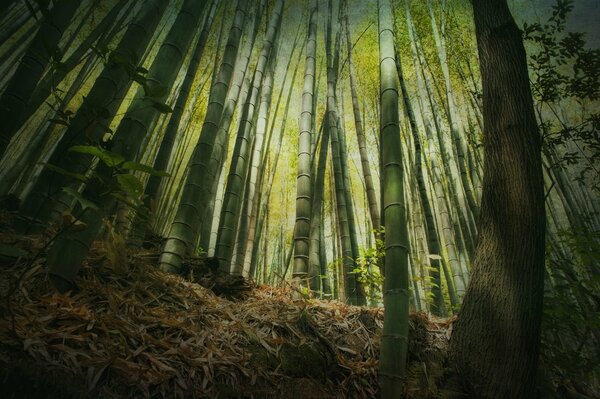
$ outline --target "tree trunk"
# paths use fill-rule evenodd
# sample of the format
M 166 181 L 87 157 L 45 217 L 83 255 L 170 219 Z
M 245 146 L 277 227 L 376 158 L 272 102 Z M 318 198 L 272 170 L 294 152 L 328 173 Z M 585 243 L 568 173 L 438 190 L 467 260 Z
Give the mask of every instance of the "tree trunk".
M 51 94 L 56 87 L 85 57 L 90 58 L 98 58 L 96 53 L 85 55 L 90 51 L 90 47 L 95 45 L 98 49 L 106 46 L 106 41 L 110 41 L 115 36 L 115 29 L 121 29 L 126 21 L 131 19 L 131 10 L 135 4 L 129 0 L 120 0 L 103 18 L 94 28 L 90 33 L 65 60 L 61 61 L 62 66 L 51 73 L 45 74 L 35 88 L 28 102 L 24 113 L 21 120 L 23 122 L 36 111 Z M 72 35 L 75 37 L 80 34 L 77 32 Z M 83 21 L 84 25 L 88 21 Z
M 243 107 L 246 103 L 250 90 L 250 72 L 251 68 L 250 61 L 263 12 L 265 0 L 260 0 L 253 19 L 249 16 L 253 23 L 248 23 L 245 29 L 245 42 L 236 62 L 236 69 L 219 124 L 219 128 L 214 143 L 212 153 L 206 167 L 206 171 L 201 175 L 202 181 L 200 185 L 202 189 L 201 194 L 197 202 L 199 209 L 204 209 L 203 216 L 200 221 L 201 225 L 199 241 L 202 248 L 209 248 L 214 253 L 222 203 L 223 195 L 218 195 L 220 188 L 224 187 L 226 178 L 224 165 L 229 145 L 229 132 L 237 104 L 239 113 L 243 112 Z M 238 128 L 240 121 L 238 117 Z
M 450 78 L 449 69 L 447 58 L 444 31 L 443 15 L 441 16 L 441 35 L 438 27 L 434 12 L 432 1 L 428 0 L 428 7 L 432 28 L 434 40 L 437 48 L 437 52 L 444 80 L 447 105 L 447 115 L 450 128 L 451 137 L 454 144 L 454 148 L 457 159 L 457 163 L 460 173 L 460 177 L 469 208 L 472 213 L 476 221 L 479 213 L 479 205 L 475 198 L 470 180 L 468 179 L 467 170 L 468 166 L 465 159 L 466 147 L 461 134 L 464 130 L 461 118 L 457 110 L 455 97 Z M 445 0 L 440 5 L 443 14 L 445 6 Z
M 537 398 L 536 380 L 540 343 L 544 272 L 545 209 L 541 160 L 541 141 L 534 113 L 525 53 L 520 32 L 511 15 L 506 1 L 490 0 L 473 0 L 473 6 L 483 87 L 484 147 L 485 162 L 481 213 L 479 223 L 479 238 L 473 261 L 471 279 L 450 343 L 451 363 L 460 379 L 474 396 L 485 398 Z
M 183 116 L 186 111 L 186 106 L 194 96 L 190 91 L 198 72 L 200 63 L 217 8 L 217 0 L 213 0 L 207 12 L 202 28 L 189 64 L 187 68 L 185 77 L 177 95 L 177 99 L 165 131 L 162 138 L 158 151 L 153 162 L 153 169 L 163 171 L 167 169 L 176 138 L 178 134 L 183 134 L 183 130 L 180 125 L 183 120 Z M 152 209 L 157 200 L 157 196 L 161 181 L 164 180 L 160 176 L 152 175 L 148 178 L 144 191 L 144 199 L 147 207 Z M 133 223 L 134 230 L 133 241 L 138 242 L 145 237 L 146 231 L 144 222 L 136 218 Z
M 232 274 L 243 274 L 246 252 L 246 248 L 251 228 L 251 222 L 250 217 L 255 203 L 260 205 L 260 200 L 262 177 L 264 171 L 268 166 L 265 159 L 262 158 L 265 148 L 265 138 L 269 121 L 269 112 L 271 107 L 271 103 L 273 84 L 273 77 L 277 62 L 277 52 L 274 44 L 270 55 L 266 73 L 263 79 L 261 89 L 260 104 L 258 110 L 258 116 L 255 128 L 255 137 L 254 148 L 250 157 L 250 162 L 248 174 L 248 189 L 245 190 L 244 201 L 237 238 L 235 260 L 232 265 Z
M 286 82 L 289 74 L 289 70 L 295 49 L 300 36 L 300 29 L 299 29 L 291 49 L 289 58 L 279 95 L 275 106 L 273 118 L 272 118 L 267 140 L 267 147 L 269 151 L 263 154 L 263 158 L 268 157 L 270 151 L 275 148 L 272 172 L 268 175 L 267 191 L 255 208 L 251 217 L 251 224 L 246 251 L 244 270 L 248 272 L 248 275 L 253 276 L 255 269 L 255 262 L 251 261 L 256 258 L 255 254 L 258 249 L 258 239 L 261 231 L 265 213 L 267 211 L 274 179 L 281 150 L 281 146 L 287 120 L 291 98 L 305 44 L 304 41 L 298 54 L 298 58 L 292 74 L 292 79 L 288 89 L 288 93 L 278 137 L 275 147 L 271 147 L 277 117 L 283 95 Z M 263 172 L 262 179 L 264 180 L 267 176 Z M 264 159 L 261 163 L 266 165 Z
M 327 31 L 327 97 L 327 109 L 326 111 L 327 123 L 326 129 L 328 129 L 331 135 L 332 159 L 335 194 L 338 222 L 338 226 L 341 242 L 341 254 L 345 281 L 344 286 L 345 290 L 345 298 L 347 302 L 354 305 L 358 304 L 356 280 L 356 276 L 354 272 L 354 254 L 352 248 L 352 243 L 349 223 L 345 189 L 340 148 L 339 134 L 339 119 L 337 115 L 336 82 L 337 84 L 337 67 L 331 47 L 332 1 L 330 0 L 328 6 L 329 11 Z
M 310 226 L 310 236 L 309 267 L 310 286 L 313 291 L 318 290 L 319 282 L 318 276 L 321 274 L 321 259 L 320 232 L 322 228 L 321 222 L 324 202 L 325 174 L 326 169 L 330 136 L 328 127 L 323 129 L 319 151 L 314 185 L 312 207 L 311 214 L 312 222 Z
M 354 207 L 354 200 L 352 194 L 352 189 L 349 174 L 349 169 L 347 161 L 347 147 L 345 138 L 346 134 L 345 130 L 343 92 L 340 95 L 340 101 L 338 125 L 338 139 L 339 143 L 338 147 L 341 164 L 341 168 L 343 181 L 344 194 L 346 198 L 346 205 L 348 222 L 352 252 L 353 270 L 358 266 L 356 261 L 360 255 L 359 250 L 357 230 L 357 226 Z M 361 306 L 366 305 L 366 295 L 362 284 L 357 278 L 355 282 L 356 286 L 357 304 Z M 340 53 L 336 42 L 336 54 Z

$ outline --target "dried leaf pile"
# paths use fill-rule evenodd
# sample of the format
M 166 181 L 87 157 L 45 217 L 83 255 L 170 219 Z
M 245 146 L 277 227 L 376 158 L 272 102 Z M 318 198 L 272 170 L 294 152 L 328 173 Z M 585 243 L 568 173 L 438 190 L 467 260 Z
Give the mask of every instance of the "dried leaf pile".
M 18 383 L 15 393 L 33 384 L 44 393 L 42 397 L 204 397 L 369 398 L 377 395 L 377 363 L 379 336 L 382 325 L 383 310 L 349 306 L 336 302 L 295 299 L 289 289 L 258 286 L 247 292 L 244 299 L 229 299 L 221 297 L 202 285 L 160 272 L 148 260 L 153 256 L 129 253 L 127 266 L 119 271 L 106 265 L 105 246 L 96 244 L 77 282 L 79 290 L 71 295 L 59 295 L 51 286 L 46 275 L 43 256 L 25 269 L 23 263 L 0 266 L 0 313 L 0 369 L 5 384 Z M 447 322 L 435 322 L 422 313 L 411 316 L 409 381 L 406 385 L 407 397 L 433 397 L 436 393 L 436 379 L 440 376 L 449 331 Z

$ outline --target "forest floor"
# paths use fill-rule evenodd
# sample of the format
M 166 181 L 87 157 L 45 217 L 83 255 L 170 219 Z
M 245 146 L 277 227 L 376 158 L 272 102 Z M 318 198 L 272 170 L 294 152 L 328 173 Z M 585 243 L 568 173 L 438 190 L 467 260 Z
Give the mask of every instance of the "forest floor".
M 380 334 L 383 322 L 383 309 L 350 306 L 339 302 L 299 298 L 289 286 L 278 288 L 253 284 L 240 278 L 231 278 L 206 268 L 200 260 L 192 260 L 188 278 L 166 274 L 156 269 L 157 249 L 132 249 L 116 243 L 96 242 L 77 280 L 77 290 L 60 295 L 49 282 L 45 268 L 44 248 L 50 235 L 20 236 L 3 227 L 0 231 L 0 246 L 18 248 L 31 255 L 18 258 L 6 255 L 0 257 L 0 390 L 5 398 L 69 398 L 92 397 L 121 398 L 148 397 L 243 398 L 372 398 L 378 395 L 377 371 Z M 424 313 L 410 315 L 408 375 L 405 387 L 405 398 L 464 397 L 458 393 L 440 389 L 453 319 L 438 319 Z

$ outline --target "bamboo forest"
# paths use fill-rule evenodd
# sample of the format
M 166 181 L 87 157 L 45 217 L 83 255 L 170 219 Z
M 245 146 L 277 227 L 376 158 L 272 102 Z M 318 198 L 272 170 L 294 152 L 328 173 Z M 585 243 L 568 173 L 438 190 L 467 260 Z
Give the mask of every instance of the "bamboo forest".
M 600 397 L 600 0 L 0 0 L 0 398 L 379 398 L 588 399 Z

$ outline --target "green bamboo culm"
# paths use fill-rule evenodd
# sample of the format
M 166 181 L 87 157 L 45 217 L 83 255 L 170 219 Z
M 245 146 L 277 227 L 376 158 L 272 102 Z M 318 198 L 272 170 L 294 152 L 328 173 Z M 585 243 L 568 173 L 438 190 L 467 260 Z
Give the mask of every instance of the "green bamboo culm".
M 177 95 L 177 99 L 173 108 L 173 112 L 168 123 L 156 156 L 153 162 L 153 169 L 161 171 L 167 170 L 176 139 L 179 135 L 183 135 L 184 130 L 181 125 L 186 109 L 186 105 L 194 98 L 192 87 L 196 76 L 199 70 L 199 66 L 216 12 L 217 4 L 217 0 L 212 0 L 205 17 L 201 32 L 189 64 L 187 68 L 185 77 Z M 159 176 L 150 176 L 144 190 L 144 200 L 149 208 L 152 208 L 152 202 L 156 203 L 161 181 L 164 180 Z M 132 224 L 134 230 L 128 239 L 133 243 L 137 245 L 141 242 L 147 233 L 145 224 L 137 217 Z
M 339 120 L 337 113 L 338 106 L 336 97 L 339 63 L 340 40 L 336 40 L 335 45 L 332 49 L 332 34 L 333 6 L 331 0 L 328 3 L 328 14 L 326 34 L 327 76 L 327 102 L 326 117 L 327 123 L 324 128 L 329 130 L 331 142 L 333 182 L 335 189 L 335 199 L 338 229 L 340 234 L 345 294 L 345 299 L 349 304 L 358 305 L 357 285 L 356 280 L 354 257 L 345 184 L 339 137 L 340 133 Z
M 262 196 L 260 207 L 260 212 L 257 216 L 257 221 L 255 231 L 255 235 L 252 242 L 248 243 L 252 245 L 251 256 L 246 257 L 251 259 L 248 269 L 248 276 L 254 276 L 256 272 L 257 260 L 257 255 L 259 247 L 261 233 L 264 225 L 265 217 L 268 212 L 269 199 L 270 199 L 278 163 L 281 152 L 284 134 L 286 130 L 287 120 L 295 82 L 301 61 L 301 57 L 304 49 L 304 43 L 300 50 L 292 76 L 291 82 L 289 86 L 284 110 L 280 124 L 276 147 L 278 151 L 274 151 L 273 170 L 269 177 L 266 194 Z M 275 120 L 272 121 L 270 136 L 275 127 Z M 290 257 L 293 252 L 291 249 L 289 252 Z M 282 84 L 282 92 L 284 86 Z M 288 261 L 285 265 L 289 264 Z
M 132 21 L 136 17 L 131 12 L 135 6 L 128 0 L 120 0 L 103 18 L 86 39 L 65 59 L 61 60 L 61 68 L 53 68 L 51 73 L 45 73 L 38 83 L 28 102 L 22 117 L 23 123 L 28 123 L 28 119 L 38 111 L 43 104 L 67 75 L 72 72 L 76 75 L 66 91 L 59 95 L 60 99 L 53 96 L 56 101 L 55 109 L 48 113 L 48 118 L 62 118 L 60 112 L 68 112 L 72 101 L 78 94 L 80 90 L 87 86 L 91 73 L 102 65 L 103 60 L 100 56 L 100 52 L 86 55 L 92 44 L 97 48 L 106 48 L 107 45 L 122 28 L 126 24 Z M 0 180 L 0 196 L 6 195 L 11 191 L 21 197 L 31 178 L 35 176 L 28 166 L 44 158 L 45 150 L 45 144 L 61 129 L 53 123 L 41 125 L 29 140 L 18 158 L 11 154 L 10 158 L 14 159 L 14 163 L 4 171 Z M 79 66 L 77 73 L 72 70 Z M 23 178 L 19 179 L 22 174 Z
M 161 270 L 173 273 L 180 273 L 183 257 L 193 252 L 197 238 L 203 209 L 198 209 L 197 205 L 202 196 L 203 191 L 207 191 L 206 185 L 202 185 L 203 176 L 206 172 L 206 162 L 210 160 L 228 90 L 233 76 L 235 61 L 237 57 L 243 26 L 246 20 L 249 3 L 243 0 L 239 0 L 229 34 L 222 61 L 210 94 L 206 114 L 200 134 L 200 137 L 189 162 L 189 172 L 184 184 L 180 202 L 161 255 L 160 262 Z
M 402 381 L 406 368 L 408 336 L 409 285 L 408 278 L 408 237 L 404 198 L 402 156 L 400 138 L 398 103 L 399 93 L 394 48 L 393 14 L 390 0 L 378 0 L 379 29 L 380 89 L 381 116 L 380 121 L 383 174 L 383 203 L 385 223 L 385 274 L 383 298 L 384 302 L 384 323 L 380 351 L 380 376 L 381 398 L 386 399 L 402 397 Z
M 278 138 L 275 144 L 273 139 L 276 122 L 289 74 L 290 66 L 294 57 L 293 56 L 301 35 L 302 30 L 298 29 L 292 46 L 279 93 L 273 111 L 273 116 L 270 120 L 270 126 L 259 164 L 269 168 L 270 153 L 273 151 L 272 172 L 261 172 L 257 183 L 257 187 L 262 188 L 259 194 L 259 200 L 255 202 L 250 218 L 250 225 L 244 263 L 244 275 L 252 276 L 254 271 L 252 267 L 257 258 L 256 253 L 261 236 L 260 234 L 264 219 L 263 217 L 268 208 L 268 204 L 272 186 L 281 150 L 283 127 L 279 132 Z M 292 83 L 295 81 L 299 67 L 305 44 L 303 40 L 292 76 Z M 282 120 L 285 121 L 289 108 L 287 103 Z M 288 100 L 293 90 L 293 83 L 288 91 Z M 270 182 L 265 186 L 265 181 Z
M 244 271 L 244 267 L 246 252 L 246 246 L 249 236 L 251 225 L 250 215 L 254 207 L 255 203 L 259 203 L 261 194 L 260 185 L 260 176 L 268 167 L 268 163 L 261 163 L 265 149 L 265 136 L 267 131 L 273 86 L 273 77 L 276 66 L 277 57 L 275 53 L 276 49 L 274 47 L 268 62 L 267 69 L 262 82 L 259 105 L 257 109 L 257 119 L 255 129 L 253 148 L 250 157 L 251 162 L 247 167 L 247 186 L 245 190 L 241 216 L 237 233 L 234 258 L 232 260 L 232 274 L 241 275 Z
M 112 52 L 107 63 L 53 151 L 48 163 L 76 173 L 85 174 L 92 162 L 90 155 L 67 151 L 72 145 L 98 144 L 106 132 L 106 126 L 115 114 L 120 102 L 119 96 L 131 85 L 132 79 L 127 69 L 120 60 L 124 59 L 137 66 L 152 37 L 152 32 L 157 26 L 167 6 L 165 1 L 152 0 L 139 13 L 130 25 L 116 48 Z M 48 169 L 44 169 L 36 181 L 20 210 L 21 216 L 34 217 L 43 222 L 60 213 L 60 209 L 69 209 L 71 202 L 58 204 L 57 193 L 61 193 L 61 188 L 73 182 L 71 178 Z
M 116 26 L 118 30 L 122 29 L 123 23 L 123 18 L 126 22 L 131 16 L 129 14 L 134 5 L 128 0 L 121 0 L 112 7 L 110 11 L 106 13 L 102 19 L 79 45 L 69 55 L 62 60 L 60 68 L 56 68 L 50 73 L 44 74 L 33 91 L 20 121 L 24 122 L 37 111 L 53 92 L 58 84 L 62 82 L 81 62 L 84 57 L 95 60 L 96 56 L 85 56 L 92 46 L 99 48 L 105 47 L 107 42 L 114 36 Z M 64 98 L 61 104 L 67 104 Z M 70 3 L 77 3 L 77 1 L 70 1 Z
M 206 1 L 202 0 L 185 0 L 183 5 L 155 58 L 148 72 L 147 77 L 150 90 L 159 86 L 165 87 L 164 93 L 152 97 L 158 101 L 164 101 L 175 81 L 182 64 Z M 80 218 L 88 227 L 82 232 L 73 232 L 69 231 L 59 237 L 52 246 L 49 252 L 48 262 L 51 275 L 58 277 L 61 281 L 70 283 L 76 275 L 88 251 L 91 244 L 101 229 L 102 218 L 113 209 L 116 200 L 112 198 L 103 198 L 101 209 L 94 210 L 90 209 L 85 211 Z M 153 131 L 153 127 L 159 114 L 158 110 L 151 107 L 140 108 L 139 103 L 144 97 L 144 89 L 140 87 L 133 102 L 129 113 L 121 122 L 113 138 L 113 149 L 126 159 L 137 159 L 140 155 L 137 151 L 142 151 L 143 145 L 135 145 L 148 141 L 147 136 Z M 103 189 L 98 180 L 91 180 L 85 189 L 84 196 L 90 198 L 98 198 Z
M 301 281 L 308 278 L 309 268 L 309 258 L 311 219 L 312 186 L 311 171 L 311 139 L 314 129 L 312 125 L 312 116 L 314 112 L 313 96 L 314 92 L 314 79 L 316 67 L 317 8 L 317 1 L 311 1 L 308 36 L 306 47 L 305 70 L 302 100 L 302 110 L 300 114 L 300 120 L 298 144 L 298 161 L 296 207 L 296 217 L 294 231 L 294 259 L 293 276 Z
M 79 5 L 78 1 L 62 0 L 55 3 L 52 9 L 48 11 L 29 47 L 3 93 L 0 97 L 0 124 L 2 128 L 0 132 L 0 157 L 4 154 L 11 139 L 18 130 L 28 101 L 52 58 L 57 58 L 59 53 L 58 44 Z
M 182 5 L 167 35 L 151 65 L 146 76 L 146 83 L 144 87 L 138 87 L 136 94 L 126 114 L 121 121 L 111 140 L 113 151 L 121 155 L 126 159 L 140 161 L 144 154 L 160 115 L 152 104 L 165 104 L 174 85 L 199 24 L 201 14 L 207 6 L 207 0 L 185 0 Z M 117 227 L 123 234 L 128 223 L 118 218 Z M 167 142 L 161 141 L 159 145 L 167 147 L 171 145 L 167 136 Z
M 374 230 L 379 232 L 381 223 L 379 212 L 379 207 L 377 201 L 377 197 L 369 164 L 369 159 L 363 123 L 360 111 L 356 72 L 352 56 L 352 40 L 347 9 L 348 5 L 346 0 L 344 6 L 345 6 L 344 15 L 344 21 L 346 32 L 347 56 L 353 113 L 361 163 L 367 194 L 369 213 Z
M 266 0 L 261 0 L 255 9 L 249 12 L 243 34 L 244 43 L 239 52 L 235 66 L 235 70 L 224 106 L 210 159 L 199 160 L 204 164 L 205 171 L 202 175 L 202 189 L 198 204 L 199 209 L 203 209 L 203 215 L 200 219 L 199 238 L 199 244 L 202 249 L 206 250 L 209 255 L 214 255 L 217 231 L 213 231 L 213 224 L 218 224 L 219 210 L 215 209 L 219 190 L 224 189 L 225 180 L 224 171 L 224 166 L 228 153 L 230 130 L 233 123 L 237 104 L 244 105 L 249 94 L 249 82 L 252 66 L 250 62 L 262 18 Z
M 219 259 L 221 270 L 229 272 L 231 268 L 231 261 L 234 248 L 235 236 L 241 211 L 245 177 L 247 176 L 250 165 L 249 161 L 251 150 L 251 144 L 253 140 L 255 131 L 253 121 L 260 88 L 264 75 L 267 70 L 267 64 L 275 41 L 284 4 L 284 0 L 277 0 L 272 11 L 264 41 L 254 74 L 251 91 L 245 104 L 233 151 L 225 192 L 219 225 L 215 254 Z

